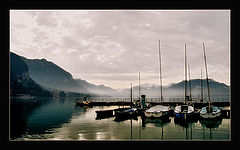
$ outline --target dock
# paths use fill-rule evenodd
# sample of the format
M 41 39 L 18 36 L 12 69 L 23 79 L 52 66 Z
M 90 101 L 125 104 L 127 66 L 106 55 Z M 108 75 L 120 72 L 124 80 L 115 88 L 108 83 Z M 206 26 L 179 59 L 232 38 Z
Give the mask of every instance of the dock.
M 91 102 L 91 105 L 96 106 L 134 106 L 134 103 L 132 102 L 116 101 L 118 102 Z
M 222 107 L 221 110 L 222 116 L 227 119 L 230 119 L 231 114 L 230 111 L 231 113 L 230 107 L 226 106 L 228 107 Z
M 90 100 L 91 105 L 94 106 L 135 106 L 135 103 L 133 102 L 126 102 L 122 101 L 112 102 L 91 102 Z M 157 105 L 161 105 L 161 104 L 165 106 L 176 106 L 184 104 L 183 102 L 165 102 L 161 103 L 157 102 L 147 102 L 145 103 L 152 106 Z M 213 102 L 212 105 L 219 107 L 230 106 L 230 102 Z M 208 105 L 208 103 L 194 102 L 188 102 L 193 105 L 194 105 L 195 108 L 201 108 Z
M 110 98 L 104 98 L 98 99 L 100 98 L 96 99 L 88 99 L 87 102 L 88 100 L 87 106 L 117 106 L 120 108 L 116 109 L 104 110 L 100 110 L 96 111 L 97 116 L 96 119 L 102 119 L 112 117 L 114 117 L 117 110 L 124 109 L 125 106 L 130 107 L 136 107 L 137 109 L 138 115 L 143 115 L 144 111 L 149 108 L 153 106 L 158 105 L 170 106 L 171 108 L 171 112 L 173 112 L 174 107 L 184 104 L 182 100 L 178 98 L 176 99 L 166 100 L 161 103 L 156 99 L 152 98 L 146 99 L 144 108 L 138 99 L 134 99 L 131 103 L 130 99 L 126 98 L 114 98 L 116 99 Z M 225 118 L 230 118 L 230 101 L 216 101 L 211 103 L 213 105 L 221 108 L 222 116 Z M 188 101 L 188 104 L 193 105 L 195 109 L 199 111 L 203 107 L 208 106 L 208 102 L 200 102 L 197 100 L 191 100 L 193 101 Z M 81 99 L 80 101 L 76 101 L 76 106 L 82 106 L 83 102 Z
M 137 102 L 140 104 L 141 99 L 137 98 L 132 98 L 132 103 L 130 98 L 112 97 L 87 97 L 89 98 L 81 99 L 80 97 L 79 101 L 88 100 L 94 106 L 132 106 L 136 104 Z M 226 96 L 222 98 L 212 98 L 212 99 L 211 103 L 215 106 L 219 107 L 230 106 L 230 97 L 226 97 Z M 183 98 L 175 97 L 170 97 L 172 98 L 164 99 L 163 104 L 163 105 L 170 106 L 177 106 L 183 104 L 184 100 Z M 200 102 L 198 98 L 192 98 L 191 102 L 190 99 L 188 102 L 192 104 L 196 107 L 201 107 L 206 105 L 207 104 L 207 100 L 205 98 L 204 102 Z M 159 98 L 145 98 L 145 101 L 146 105 L 157 105 L 161 104 Z

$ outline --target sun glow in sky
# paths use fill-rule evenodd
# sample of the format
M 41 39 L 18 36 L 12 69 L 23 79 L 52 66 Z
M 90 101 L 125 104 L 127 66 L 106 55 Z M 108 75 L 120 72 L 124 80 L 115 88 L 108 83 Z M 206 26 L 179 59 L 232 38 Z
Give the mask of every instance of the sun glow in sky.
M 10 51 L 30 59 L 39 59 L 43 58 L 53 62 L 72 74 L 75 79 L 80 78 L 97 85 L 102 84 L 116 89 L 129 88 L 131 81 L 135 87 L 138 83 L 138 72 L 141 72 L 141 84 L 148 83 L 159 84 L 158 40 L 161 40 L 162 69 L 163 81 L 163 85 L 166 85 L 184 80 L 184 45 L 186 42 L 187 48 L 187 57 L 192 79 L 200 78 L 201 67 L 205 76 L 204 60 L 203 56 L 202 43 L 205 42 L 209 77 L 217 81 L 230 85 L 230 10 L 10 10 Z

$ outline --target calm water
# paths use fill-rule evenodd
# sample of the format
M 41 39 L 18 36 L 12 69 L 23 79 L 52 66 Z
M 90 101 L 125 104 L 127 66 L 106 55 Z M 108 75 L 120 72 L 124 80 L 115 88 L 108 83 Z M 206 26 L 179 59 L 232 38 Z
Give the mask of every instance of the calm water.
M 113 117 L 102 119 L 96 119 L 96 115 L 95 111 L 104 109 L 119 108 L 116 106 L 97 106 L 90 108 L 75 107 L 75 98 L 39 98 L 37 99 L 11 99 L 10 116 L 10 139 L 13 140 L 151 140 L 178 141 L 193 140 L 197 141 L 202 140 L 230 140 L 231 134 L 231 130 L 230 119 L 223 119 L 213 126 L 209 127 L 202 124 L 198 121 L 192 123 L 182 124 L 177 123 L 171 116 L 169 121 L 164 123 L 144 121 L 140 117 L 133 119 L 118 121 Z

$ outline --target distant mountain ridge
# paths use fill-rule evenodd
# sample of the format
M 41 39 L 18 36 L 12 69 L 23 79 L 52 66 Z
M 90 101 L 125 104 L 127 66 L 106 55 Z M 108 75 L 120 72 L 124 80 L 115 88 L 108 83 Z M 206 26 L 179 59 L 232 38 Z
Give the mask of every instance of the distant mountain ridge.
M 20 70 L 27 72 L 28 75 L 31 80 L 42 87 L 51 91 L 59 90 L 62 91 L 68 91 L 80 93 L 94 94 L 100 96 L 113 96 L 130 97 L 130 88 L 127 88 L 120 91 L 103 85 L 95 85 L 86 81 L 82 79 L 74 79 L 71 74 L 52 62 L 45 59 L 28 59 L 24 57 L 18 55 L 11 52 L 11 55 L 15 55 L 22 59 L 23 63 L 19 63 L 21 67 L 15 67 L 15 72 L 18 72 L 17 68 L 21 68 Z M 184 94 L 185 81 L 182 81 L 178 83 L 172 83 L 166 86 L 163 86 L 163 96 L 171 97 L 182 97 Z M 210 87 L 210 91 L 211 95 L 230 95 L 230 87 L 223 83 L 220 83 L 212 79 L 209 79 Z M 159 85 L 155 84 L 150 84 L 149 83 L 141 85 L 141 94 L 145 94 L 148 97 L 159 97 L 160 93 Z M 191 79 L 191 92 L 193 96 L 200 96 L 200 79 Z M 133 86 L 133 92 L 134 98 L 139 95 L 138 89 L 140 88 L 137 86 Z M 203 79 L 204 95 L 207 95 L 207 88 L 206 79 Z M 188 94 L 189 92 L 189 84 L 187 84 Z M 10 73 L 14 73 L 12 69 Z M 14 64 L 17 65 L 18 63 Z
M 113 96 L 118 95 L 117 90 L 113 89 L 113 88 L 102 85 L 104 84 L 99 85 L 95 85 L 84 80 L 80 79 L 75 79 L 75 80 L 78 84 L 83 86 L 89 90 L 90 91 L 99 95 L 105 96 L 103 95 L 109 96 Z
M 182 82 L 174 83 L 173 83 L 168 86 L 163 86 L 163 96 L 170 97 L 184 97 L 185 81 L 180 81 Z M 223 83 L 220 83 L 212 79 L 209 79 L 209 83 L 210 93 L 211 96 L 229 96 L 230 94 L 230 87 Z M 144 85 L 140 85 L 140 89 L 141 95 L 143 94 L 149 97 L 159 97 L 160 95 L 160 86 L 155 84 L 142 84 Z M 200 86 L 201 79 L 193 79 L 189 81 L 191 82 L 191 93 L 193 97 L 198 97 L 200 96 L 201 88 L 201 84 Z M 203 84 L 203 91 L 205 97 L 207 94 L 207 83 L 206 79 L 204 79 L 202 80 Z M 139 86 L 134 86 L 133 89 L 133 94 L 136 96 L 140 95 L 139 94 Z M 122 90 L 122 95 L 125 94 L 125 95 L 129 93 L 131 89 L 127 88 Z M 189 82 L 187 82 L 187 94 L 189 95 L 190 90 L 189 89 Z

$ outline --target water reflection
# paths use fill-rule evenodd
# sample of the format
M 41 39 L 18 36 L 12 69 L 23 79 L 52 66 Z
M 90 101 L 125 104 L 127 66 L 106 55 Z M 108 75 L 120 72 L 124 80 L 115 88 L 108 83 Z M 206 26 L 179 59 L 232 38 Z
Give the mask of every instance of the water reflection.
M 206 135 L 205 130 L 208 129 L 209 129 L 209 139 L 211 140 L 213 136 L 212 133 L 212 129 L 215 129 L 213 128 L 217 129 L 219 126 L 220 125 L 222 124 L 222 117 L 217 118 L 219 119 L 209 119 L 211 120 L 200 119 L 199 121 L 201 124 L 203 128 L 203 139 L 207 138 L 206 137 Z
M 156 127 L 160 127 L 161 129 L 161 138 L 163 141 L 164 137 L 164 126 L 167 126 L 171 121 L 170 117 L 162 118 L 148 118 L 143 116 L 141 117 L 142 119 L 142 127 L 144 127 L 145 129 L 147 123 L 148 124 L 152 124 Z
M 199 119 L 200 124 L 201 122 L 202 127 L 209 128 L 218 128 L 219 126 L 220 124 L 221 126 L 222 121 L 222 117 L 220 117 L 220 118 L 212 120 L 209 120 Z
M 167 122 L 168 124 L 171 120 L 169 117 L 165 118 L 151 118 L 141 117 L 142 119 L 143 124 L 141 125 L 144 127 L 146 127 L 146 124 L 149 123 L 153 124 L 157 127 L 161 127 L 165 125 L 167 125 Z
M 52 129 L 55 128 L 59 127 L 63 124 L 69 122 L 70 118 L 71 118 L 73 113 L 72 108 L 72 104 L 67 102 L 68 99 L 62 98 L 37 98 L 35 99 L 11 99 L 10 111 L 11 117 L 10 115 L 11 120 L 10 125 L 10 138 L 13 139 L 20 137 L 25 134 L 29 136 L 30 135 L 32 135 L 31 138 L 41 138 L 41 134 L 42 135 L 46 133 L 52 133 Z
M 132 120 L 130 121 L 134 120 L 138 120 L 138 117 L 136 116 L 131 116 L 127 117 L 115 117 L 114 121 L 118 122 L 122 122 L 128 120 Z
M 33 101 L 23 100 L 16 100 L 11 101 L 11 139 L 23 140 L 28 139 L 67 140 L 197 140 L 220 139 L 230 139 L 230 119 L 225 119 L 214 122 L 198 121 L 186 122 L 182 122 L 171 117 L 164 119 L 154 119 L 146 118 L 141 116 L 126 118 L 118 120 L 115 116 L 111 116 L 104 118 L 97 118 L 96 110 L 101 110 L 116 109 L 118 106 L 109 106 L 79 107 L 75 106 L 75 99 L 57 99 L 49 98 L 47 99 L 34 99 Z
M 198 122 L 198 120 L 194 119 L 196 120 L 181 120 L 177 118 L 174 118 L 174 122 L 175 124 L 180 126 L 184 128 L 185 130 L 185 137 L 187 141 L 189 139 L 192 140 L 192 130 L 193 124 Z

